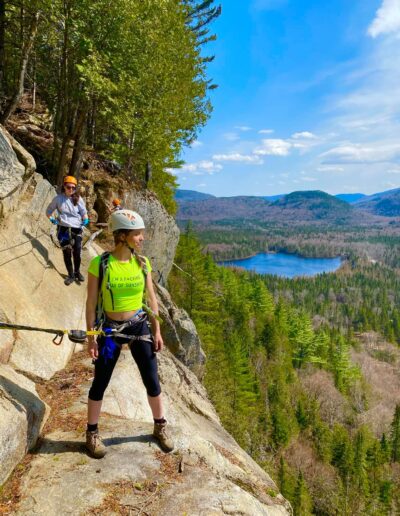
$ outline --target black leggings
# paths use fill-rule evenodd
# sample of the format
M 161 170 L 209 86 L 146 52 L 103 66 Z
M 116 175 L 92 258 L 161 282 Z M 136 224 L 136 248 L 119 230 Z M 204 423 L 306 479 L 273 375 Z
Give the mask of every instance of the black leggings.
M 130 351 L 137 365 L 148 395 L 152 397 L 158 396 L 161 392 L 158 375 L 156 354 L 153 349 L 153 343 L 143 340 L 138 339 L 133 341 L 130 345 Z M 105 337 L 98 338 L 99 350 L 99 356 L 95 362 L 95 374 L 93 382 L 89 392 L 89 399 L 95 401 L 103 400 L 103 396 L 111 378 L 114 368 L 118 360 L 121 350 L 120 346 L 116 347 L 112 358 L 105 358 L 101 352 L 105 342 Z M 151 334 L 147 319 L 147 315 L 131 326 L 123 330 L 122 334 L 139 336 Z M 128 340 L 125 338 L 115 338 L 115 342 L 120 345 Z M 103 329 L 108 328 L 107 322 L 103 325 Z
M 76 273 L 80 272 L 82 240 L 82 228 L 72 228 L 61 226 L 58 227 L 57 236 L 62 248 L 64 261 L 68 274 L 71 277 Z M 72 264 L 72 258 L 73 256 L 74 268 Z

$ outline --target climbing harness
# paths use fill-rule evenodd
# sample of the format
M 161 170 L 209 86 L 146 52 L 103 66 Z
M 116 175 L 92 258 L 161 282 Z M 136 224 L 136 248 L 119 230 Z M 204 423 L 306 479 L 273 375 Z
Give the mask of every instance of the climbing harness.
M 70 231 L 68 233 L 68 242 L 64 245 L 59 241 L 58 236 L 59 227 L 62 227 L 57 224 L 53 226 L 53 227 L 50 233 L 50 237 L 54 245 L 58 248 L 65 249 L 69 248 L 73 249 L 73 239 L 69 237 Z M 99 229 L 92 233 L 83 226 L 82 227 L 83 231 L 83 235 L 88 234 L 86 240 L 82 240 L 82 248 L 86 248 L 91 245 L 96 238 L 103 232 L 103 228 Z M 94 224 L 97 226 L 104 225 L 99 223 L 100 224 Z
M 102 330 L 105 336 L 104 340 L 101 341 L 99 349 L 99 354 L 104 357 L 105 362 L 114 358 L 114 354 L 118 348 L 121 348 L 122 344 L 116 341 L 116 338 L 121 338 L 126 339 L 127 343 L 129 346 L 136 340 L 144 341 L 153 344 L 153 337 L 150 333 L 139 335 L 128 335 L 120 333 L 135 325 L 147 321 L 147 313 L 141 310 L 130 319 L 123 322 L 119 322 L 108 319 L 105 320 Z
M 127 335 L 122 333 L 123 329 L 127 326 L 123 326 L 121 329 L 117 328 L 112 328 L 103 330 L 101 329 L 84 331 L 86 330 L 80 330 L 74 329 L 70 330 L 66 329 L 59 329 L 35 327 L 10 323 L 0 322 L 0 330 L 21 330 L 43 332 L 53 334 L 56 336 L 52 339 L 53 344 L 59 345 L 61 344 L 65 335 L 67 335 L 70 340 L 75 343 L 85 343 L 87 336 L 106 336 L 114 338 L 116 337 L 125 338 L 129 341 L 136 340 L 136 336 Z M 144 336 L 137 338 L 143 338 Z

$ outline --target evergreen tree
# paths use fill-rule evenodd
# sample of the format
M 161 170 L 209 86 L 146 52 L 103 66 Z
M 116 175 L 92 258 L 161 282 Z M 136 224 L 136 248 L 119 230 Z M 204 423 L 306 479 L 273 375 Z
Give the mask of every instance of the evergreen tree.
M 392 461 L 395 462 L 400 462 L 400 403 L 396 407 L 393 420 L 391 426 L 391 439 Z
M 307 516 L 312 514 L 312 502 L 302 473 L 300 469 L 299 471 L 296 486 L 294 492 L 292 506 L 293 504 L 294 516 Z

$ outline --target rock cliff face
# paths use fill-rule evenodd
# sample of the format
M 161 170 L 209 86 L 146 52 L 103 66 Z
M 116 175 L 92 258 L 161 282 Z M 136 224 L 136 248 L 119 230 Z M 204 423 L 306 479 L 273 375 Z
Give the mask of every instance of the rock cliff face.
M 169 418 L 176 442 L 177 454 L 169 456 L 162 454 L 150 436 L 151 417 L 142 383 L 128 351 L 123 352 L 106 395 L 102 428 L 109 452 L 105 459 L 96 461 L 85 456 L 82 446 L 87 392 L 92 372 L 90 361 L 66 338 L 60 346 L 53 345 L 51 334 L 0 329 L 0 485 L 4 483 L 23 456 L 36 445 L 40 433 L 44 431 L 44 438 L 32 457 L 30 468 L 22 478 L 19 504 L 12 508 L 14 514 L 82 514 L 95 509 L 96 514 L 126 513 L 137 510 L 149 514 L 288 514 L 289 509 L 270 478 L 257 466 L 224 430 L 198 379 L 203 375 L 205 357 L 193 324 L 185 312 L 176 307 L 163 287 L 157 286 L 162 315 L 165 321 L 163 328 L 167 348 L 159 357 L 160 376 Z M 52 242 L 50 235 L 52 228 L 43 212 L 55 192 L 51 185 L 35 172 L 31 157 L 14 143 L 15 154 L 5 132 L 0 130 L 0 321 L 54 328 L 84 328 L 85 286 L 76 284 L 66 287 L 63 283 L 64 267 L 61 252 Z M 157 265 L 157 270 L 166 275 L 172 266 L 175 230 L 168 232 L 172 226 L 151 194 L 132 193 L 131 206 L 150 220 L 157 221 L 150 235 L 159 242 L 147 252 Z M 47 398 L 44 393 L 68 367 L 73 381 L 56 383 L 53 395 Z M 83 271 L 94 250 L 83 252 Z M 81 370 L 87 371 L 82 381 L 75 381 Z M 169 254 L 162 251 L 169 246 Z

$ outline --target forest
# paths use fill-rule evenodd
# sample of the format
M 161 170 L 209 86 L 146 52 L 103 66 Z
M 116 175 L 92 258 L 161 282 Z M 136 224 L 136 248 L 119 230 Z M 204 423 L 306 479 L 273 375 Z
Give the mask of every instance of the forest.
M 291 501 L 296 515 L 350 515 L 397 514 L 400 510 L 399 448 L 400 444 L 400 404 L 395 407 L 386 431 L 380 434 L 372 429 L 373 425 L 359 417 L 368 412 L 370 397 L 369 387 L 359 365 L 351 359 L 353 351 L 358 345 L 356 337 L 358 333 L 371 331 L 382 332 L 389 341 L 399 343 L 398 278 L 393 271 L 374 265 L 349 264 L 338 274 L 327 274 L 311 279 L 286 280 L 218 266 L 202 244 L 189 223 L 181 238 L 175 262 L 184 273 L 177 268 L 170 274 L 169 287 L 177 303 L 184 307 L 192 317 L 200 334 L 207 356 L 206 387 L 225 426 L 251 456 L 275 478 L 283 495 Z M 392 346 L 393 354 L 373 349 L 376 358 L 393 362 L 398 361 L 397 346 Z
M 35 155 L 39 171 L 54 184 L 60 184 L 64 174 L 80 176 L 86 153 L 92 152 L 108 161 L 114 174 L 140 184 L 151 169 L 150 187 L 157 193 L 169 212 L 174 213 L 176 208 L 173 196 L 176 181 L 169 169 L 179 166 L 181 149 L 192 142 L 210 115 L 211 105 L 208 94 L 216 86 L 207 75 L 207 64 L 215 58 L 204 49 L 216 37 L 210 30 L 210 23 L 221 13 L 221 7 L 212 0 L 203 1 L 187 0 L 97 0 L 5 0 L 0 3 L 0 122 L 12 132 L 18 128 L 12 115 L 17 115 L 22 101 L 28 99 L 31 110 L 42 112 L 42 119 L 47 116 L 47 129 L 52 134 L 49 143 Z M 23 140 L 23 134 L 18 134 L 16 139 Z

